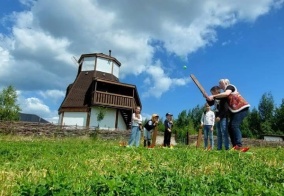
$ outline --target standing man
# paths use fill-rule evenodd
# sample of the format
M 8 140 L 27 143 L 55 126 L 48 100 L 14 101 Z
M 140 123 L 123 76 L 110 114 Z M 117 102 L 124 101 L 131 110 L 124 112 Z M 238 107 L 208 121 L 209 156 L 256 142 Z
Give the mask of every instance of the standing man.
M 229 150 L 229 145 L 228 126 L 228 113 L 229 113 L 228 109 L 227 98 L 214 98 L 214 100 L 210 101 L 207 100 L 207 102 L 210 106 L 215 105 L 215 119 L 217 130 L 217 150 L 222 150 L 222 146 L 224 142 L 224 144 L 225 150 Z M 218 86 L 213 86 L 210 91 L 212 94 L 213 95 L 219 94 L 220 92 L 220 87 Z

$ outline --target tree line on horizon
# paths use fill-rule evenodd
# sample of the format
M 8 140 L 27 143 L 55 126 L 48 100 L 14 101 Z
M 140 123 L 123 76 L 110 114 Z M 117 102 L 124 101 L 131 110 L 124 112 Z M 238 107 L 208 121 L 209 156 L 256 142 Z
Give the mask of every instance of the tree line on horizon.
M 241 125 L 242 136 L 246 138 L 255 138 L 259 139 L 263 137 L 263 135 L 284 135 L 284 98 L 282 99 L 282 103 L 278 106 L 276 106 L 273 96 L 270 91 L 263 94 L 259 102 L 258 107 L 249 108 L 248 114 Z M 174 124 L 173 133 L 176 134 L 176 138 L 180 141 L 186 141 L 189 135 L 196 135 L 200 127 L 200 122 L 202 114 L 205 110 L 204 106 L 198 105 L 191 109 L 185 110 L 187 109 L 182 110 L 174 120 Z M 160 117 L 160 122 L 158 126 L 158 131 L 164 132 L 164 124 L 163 126 L 164 119 Z M 216 127 L 214 133 L 217 134 Z M 145 118 L 144 124 L 147 120 Z
M 264 135 L 284 135 L 284 98 L 282 99 L 282 103 L 278 106 L 276 106 L 273 96 L 270 92 L 263 94 L 259 102 L 258 107 L 250 108 L 247 116 L 241 125 L 241 129 L 243 137 L 252 138 L 260 138 Z M 200 127 L 200 120 L 205 107 L 198 105 L 193 108 L 188 110 L 184 110 L 179 113 L 177 118 L 174 121 L 174 127 L 173 131 L 177 136 L 178 139 L 183 139 L 190 135 L 196 134 Z M 17 96 L 16 89 L 11 85 L 3 89 L 0 93 L 0 121 L 15 121 L 19 120 L 19 114 L 21 110 L 20 106 L 17 103 Z M 162 132 L 164 131 L 163 118 L 161 118 L 158 126 L 158 130 Z
M 276 106 L 273 96 L 270 92 L 263 94 L 260 100 L 257 109 L 256 107 L 250 108 L 247 116 L 241 125 L 242 136 L 246 138 L 261 138 L 265 135 L 284 135 L 284 98 L 280 106 Z M 194 108 L 180 112 L 174 122 L 175 126 L 174 131 L 177 135 L 178 139 L 182 139 L 186 138 L 190 134 L 196 134 L 200 127 L 200 121 L 202 114 L 205 110 L 203 106 L 198 105 L 194 107 Z M 213 132 L 216 134 L 216 131 Z

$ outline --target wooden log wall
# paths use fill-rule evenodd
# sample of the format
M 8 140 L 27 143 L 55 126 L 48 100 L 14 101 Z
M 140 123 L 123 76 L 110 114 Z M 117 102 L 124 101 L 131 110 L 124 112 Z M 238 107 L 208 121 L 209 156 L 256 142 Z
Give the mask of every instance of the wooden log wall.
M 4 121 L 0 121 L 0 134 L 5 135 L 33 136 L 38 137 L 70 137 L 87 136 L 91 136 L 96 135 L 98 138 L 106 140 L 121 140 L 128 141 L 130 134 L 131 130 L 119 130 L 115 131 L 103 130 L 98 130 L 94 127 L 90 128 L 75 126 L 61 126 L 52 124 L 40 123 L 35 123 L 14 121 L 10 122 Z M 243 146 L 266 147 L 284 147 L 284 142 L 278 142 L 266 141 L 259 139 L 253 139 L 243 138 Z M 189 145 L 193 145 L 196 141 L 198 135 L 189 135 Z M 159 135 L 163 136 L 163 133 L 159 132 Z M 204 144 L 202 142 L 201 146 Z
M 9 135 L 32 136 L 56 137 L 58 137 L 91 136 L 95 134 L 104 139 L 107 139 L 123 137 L 128 138 L 130 134 L 130 130 L 124 130 L 126 131 L 121 130 L 117 131 L 101 130 L 96 130 L 96 128 L 95 127 L 89 128 L 77 126 L 61 126 L 48 123 L 41 123 L 19 122 L 8 122 L 0 121 L 0 134 L 5 135 Z

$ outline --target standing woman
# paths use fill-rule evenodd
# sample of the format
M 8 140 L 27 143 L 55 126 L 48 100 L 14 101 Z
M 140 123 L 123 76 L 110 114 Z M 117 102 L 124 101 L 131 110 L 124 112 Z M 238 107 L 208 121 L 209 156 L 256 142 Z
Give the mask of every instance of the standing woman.
M 135 142 L 135 145 L 137 147 L 139 147 L 141 134 L 142 128 L 142 115 L 140 113 L 140 108 L 141 107 L 137 106 L 134 113 L 132 115 L 132 119 L 131 134 L 129 142 L 127 147 L 132 146 L 133 146 Z
M 249 103 L 241 96 L 237 89 L 234 85 L 230 84 L 230 81 L 227 79 L 221 79 L 219 82 L 219 87 L 225 91 L 223 92 L 218 94 L 212 95 L 207 98 L 209 100 L 214 100 L 214 98 L 222 98 L 227 97 L 227 100 L 230 113 L 230 120 L 228 128 L 228 132 L 230 136 L 232 144 L 234 148 L 235 149 L 245 151 L 249 149 L 247 148 L 242 149 L 242 134 L 240 128 L 240 126 L 245 117 L 247 116 L 249 107 L 250 107 Z

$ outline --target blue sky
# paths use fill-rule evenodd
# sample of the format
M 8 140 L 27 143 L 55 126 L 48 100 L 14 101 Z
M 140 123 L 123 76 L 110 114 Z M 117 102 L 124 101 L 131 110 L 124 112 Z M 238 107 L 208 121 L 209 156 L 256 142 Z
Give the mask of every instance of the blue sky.
M 204 99 L 197 88 L 188 76 L 194 74 L 207 91 L 213 86 L 218 84 L 219 79 L 226 78 L 230 80 L 253 107 L 257 107 L 262 95 L 267 92 L 271 92 L 278 106 L 284 97 L 282 89 L 282 81 L 284 57 L 284 20 L 283 0 L 253 0 L 249 1 L 239 0 L 226 1 L 198 0 L 186 1 L 182 0 L 176 1 L 151 1 L 147 2 L 140 0 L 133 2 L 129 0 L 116 1 L 86 0 L 80 2 L 64 0 L 60 1 L 28 0 L 8 0 L 0 2 L 0 88 L 13 84 L 19 93 L 19 103 L 24 112 L 37 114 L 53 122 L 57 121 L 57 111 L 64 97 L 66 88 L 75 78 L 77 67 L 72 60 L 73 55 L 78 59 L 81 54 L 99 52 L 108 54 L 108 50 L 112 49 L 112 55 L 122 63 L 120 82 L 136 84 L 143 106 L 142 114 L 147 117 L 156 112 L 162 116 L 169 112 L 173 113 L 175 117 L 183 110 L 187 110 L 204 103 Z M 185 64 L 188 69 L 182 69 Z

